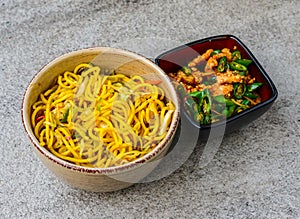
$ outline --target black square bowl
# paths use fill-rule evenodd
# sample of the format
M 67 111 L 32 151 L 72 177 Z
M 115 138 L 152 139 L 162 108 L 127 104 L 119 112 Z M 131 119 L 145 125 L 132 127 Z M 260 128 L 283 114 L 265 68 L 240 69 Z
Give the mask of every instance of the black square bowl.
M 262 82 L 263 86 L 258 91 L 262 102 L 250 108 L 232 116 L 222 121 L 213 123 L 209 125 L 201 125 L 193 120 L 182 105 L 181 109 L 185 116 L 195 127 L 199 129 L 199 135 L 203 137 L 207 137 L 213 128 L 224 127 L 224 133 L 227 134 L 244 126 L 257 119 L 268 110 L 276 99 L 278 95 L 277 89 L 272 81 L 250 50 L 246 47 L 244 43 L 236 37 L 232 35 L 219 35 L 191 42 L 168 51 L 160 55 L 155 59 L 155 63 L 167 73 L 176 73 L 180 68 L 199 55 L 210 49 L 216 50 L 217 49 L 228 48 L 233 49 L 234 46 L 240 51 L 243 58 L 250 59 L 253 61 L 251 65 L 248 68 L 251 75 L 255 78 L 257 82 Z

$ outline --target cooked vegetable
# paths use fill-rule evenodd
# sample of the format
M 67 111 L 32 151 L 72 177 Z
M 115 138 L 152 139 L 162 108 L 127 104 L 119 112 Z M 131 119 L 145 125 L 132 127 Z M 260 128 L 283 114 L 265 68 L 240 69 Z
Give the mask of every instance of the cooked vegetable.
M 210 57 L 211 57 L 217 54 L 221 53 L 221 50 L 214 50 L 214 51 L 210 53 Z
M 203 93 L 203 91 L 197 91 L 190 93 L 189 96 L 197 98 L 198 100 L 202 99 Z
M 241 72 L 247 71 L 247 67 L 243 65 L 239 64 L 236 62 L 231 62 L 229 65 L 232 70 L 243 71 Z
M 222 111 L 222 115 L 223 113 L 227 118 L 231 116 L 232 116 L 233 112 L 234 113 L 236 106 L 228 106 L 230 107 L 226 107 L 226 109 Z
M 236 71 L 239 75 L 244 76 L 246 76 L 247 75 L 247 71 Z
M 197 121 L 198 120 L 197 116 L 198 118 L 198 108 L 197 104 L 193 98 L 189 96 L 188 96 L 186 97 L 185 98 L 185 102 L 184 102 L 186 107 L 188 110 L 188 111 L 193 118 L 193 119 Z
M 243 95 L 245 96 L 252 99 L 258 98 L 258 95 L 256 95 L 250 92 L 247 92 Z
M 220 58 L 217 68 L 218 71 L 220 72 L 224 72 L 226 70 L 227 66 L 227 61 L 226 56 L 222 56 L 224 57 Z
M 178 83 L 177 89 L 180 95 L 184 100 L 186 108 L 193 119 L 203 125 L 205 125 L 222 120 L 248 109 L 261 102 L 258 90 L 263 84 L 260 82 L 256 82 L 254 78 L 249 71 L 252 61 L 241 57 L 241 52 L 237 50 L 231 52 L 229 48 L 224 48 L 221 50 L 215 50 L 209 49 L 203 54 L 198 56 L 189 62 L 176 73 L 169 73 L 168 75 L 176 80 Z
M 182 97 L 183 98 L 186 94 L 186 92 L 183 86 L 179 84 L 177 87 L 177 92 L 179 93 L 180 97 Z
M 214 99 L 215 100 L 219 103 L 225 103 L 226 99 L 223 95 L 217 95 L 219 96 L 215 96 Z
M 243 105 L 247 105 L 250 106 L 251 104 L 252 103 L 248 100 L 244 100 L 240 103 Z
M 249 85 L 247 90 L 250 92 L 252 92 L 258 88 L 258 87 L 262 86 L 262 83 L 258 82 L 256 83 L 252 83 L 254 84 Z
M 240 51 L 236 50 L 237 51 L 232 52 L 232 61 L 235 61 L 242 58 L 241 57 Z
M 70 108 L 68 108 L 64 114 L 62 119 L 61 120 L 62 123 L 66 123 L 67 121 L 68 115 L 69 117 L 69 112 Z
M 211 95 L 208 89 L 206 89 L 202 91 L 201 98 L 199 99 L 198 112 L 203 113 L 203 115 L 200 121 L 201 124 L 209 124 L 210 122 L 211 111 L 212 105 L 212 100 Z
M 181 71 L 185 74 L 187 75 L 191 75 L 192 74 L 192 70 L 188 67 L 184 67 L 186 66 L 182 67 Z
M 252 63 L 252 60 L 246 59 L 238 59 L 234 61 L 237 63 L 243 65 L 247 67 L 248 66 Z
M 234 84 L 234 95 L 237 99 L 241 99 L 244 95 L 246 91 L 247 88 L 245 84 L 241 83 L 239 84 Z

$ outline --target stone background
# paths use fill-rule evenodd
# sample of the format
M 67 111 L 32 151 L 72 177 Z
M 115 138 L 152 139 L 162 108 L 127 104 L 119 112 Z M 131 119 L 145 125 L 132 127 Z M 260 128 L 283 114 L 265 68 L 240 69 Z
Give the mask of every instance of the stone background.
M 300 0 L 230 0 L 173 0 L 126 0 L 99 1 L 87 0 L 32 0 L 24 1 L 0 0 L 0 140 L 1 144 L 0 151 L 0 218 L 300 218 L 300 212 L 300 104 L 299 78 L 300 18 Z M 249 47 L 273 80 L 279 90 L 279 97 L 270 110 L 258 120 L 243 128 L 225 137 L 215 156 L 207 166 L 201 166 L 201 150 L 197 146 L 189 159 L 171 175 L 155 182 L 135 185 L 127 189 L 111 193 L 99 194 L 76 190 L 62 183 L 37 159 L 23 130 L 20 113 L 22 96 L 29 82 L 41 67 L 58 56 L 70 51 L 95 46 L 112 46 L 133 50 L 151 58 L 173 47 L 202 38 L 222 34 L 231 34 L 237 36 Z

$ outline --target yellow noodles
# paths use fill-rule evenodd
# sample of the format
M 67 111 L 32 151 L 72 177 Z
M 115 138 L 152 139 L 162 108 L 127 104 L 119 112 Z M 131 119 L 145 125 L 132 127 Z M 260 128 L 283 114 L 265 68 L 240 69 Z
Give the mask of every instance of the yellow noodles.
M 166 136 L 175 108 L 173 104 L 164 96 L 164 92 L 159 86 L 153 85 L 140 76 L 128 77 L 122 74 L 104 75 L 102 69 L 98 66 L 83 63 L 75 67 L 73 72 L 68 71 L 57 77 L 57 83 L 44 92 L 32 107 L 31 120 L 35 135 L 43 146 L 56 156 L 62 159 L 78 165 L 93 167 L 107 167 L 121 165 L 135 160 L 150 152 Z

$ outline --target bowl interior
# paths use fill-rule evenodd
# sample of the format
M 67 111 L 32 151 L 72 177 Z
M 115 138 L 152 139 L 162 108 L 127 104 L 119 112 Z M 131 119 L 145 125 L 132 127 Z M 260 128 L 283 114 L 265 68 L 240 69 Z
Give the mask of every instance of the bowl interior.
M 32 127 L 30 122 L 31 108 L 34 102 L 38 99 L 39 95 L 49 87 L 59 75 L 66 71 L 73 71 L 78 64 L 85 63 L 92 63 L 101 66 L 102 68 L 113 69 L 118 73 L 122 73 L 129 76 L 132 75 L 141 75 L 144 77 L 155 80 L 160 80 L 163 82 L 158 85 L 165 91 L 165 95 L 168 99 L 172 100 L 176 108 L 170 126 L 167 136 L 161 141 L 157 147 L 148 154 L 135 161 L 128 163 L 140 163 L 149 160 L 158 155 L 167 144 L 172 140 L 178 124 L 179 110 L 179 106 L 176 92 L 168 78 L 161 68 L 160 68 L 151 61 L 141 56 L 131 52 L 107 47 L 98 47 L 96 48 L 86 49 L 69 53 L 62 56 L 54 60 L 42 68 L 40 72 L 35 76 L 29 85 L 24 95 L 23 100 L 22 116 L 25 129 L 28 136 L 34 145 L 45 154 L 58 162 L 62 162 L 64 165 L 75 166 L 70 163 L 67 163 L 57 158 L 40 145 L 33 132 Z M 115 167 L 109 167 L 106 169 L 118 169 L 119 165 Z M 81 168 L 85 170 L 90 168 Z
M 213 49 L 213 50 L 225 48 L 229 48 L 231 49 L 235 46 L 241 53 L 242 57 L 247 59 L 251 59 L 253 62 L 248 68 L 251 75 L 254 76 L 257 82 L 262 82 L 263 85 L 258 91 L 262 101 L 261 103 L 241 113 L 235 115 L 227 119 L 227 123 L 243 115 L 248 112 L 256 109 L 275 100 L 277 96 L 277 91 L 273 83 L 265 71 L 257 60 L 251 52 L 239 39 L 234 36 L 230 35 L 222 35 L 220 36 L 216 36 L 200 40 L 183 45 L 171 50 L 164 53 L 158 56 L 155 61 L 157 65 L 161 67 L 166 73 L 173 73 L 178 71 L 181 67 L 185 65 L 194 58 L 203 53 L 209 49 Z M 204 128 L 219 124 L 222 124 L 222 122 L 217 122 L 210 125 L 200 125 Z M 199 127 L 196 123 L 195 125 Z

